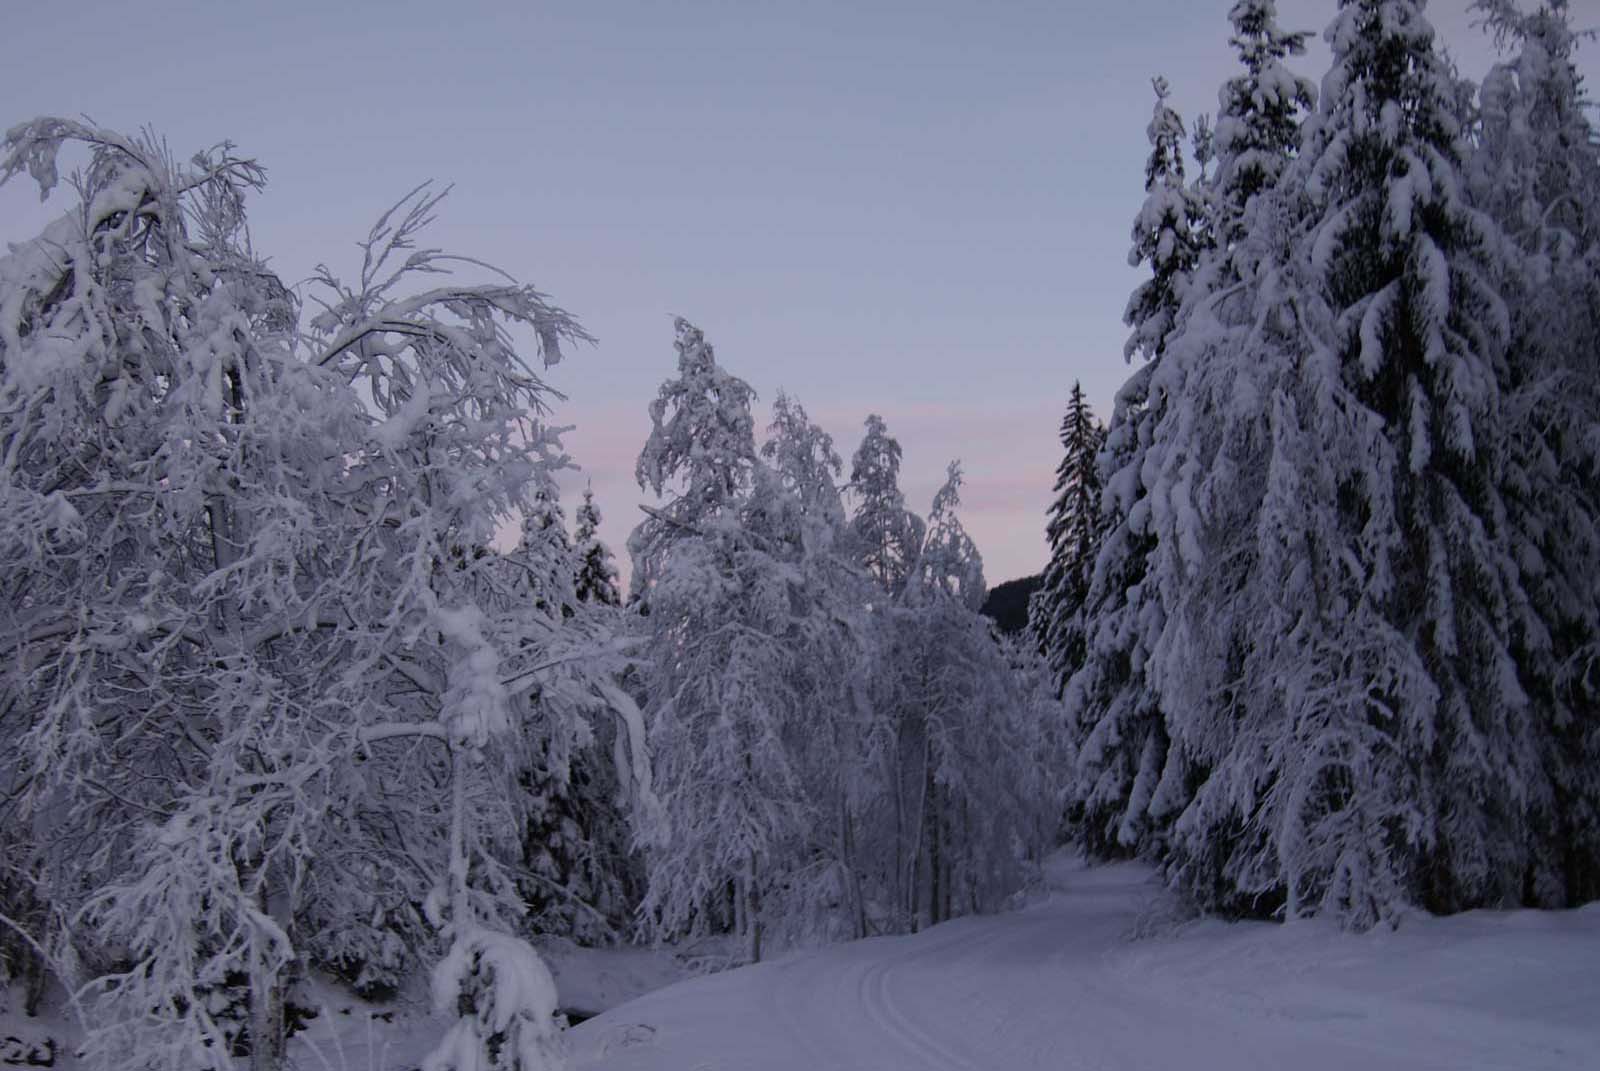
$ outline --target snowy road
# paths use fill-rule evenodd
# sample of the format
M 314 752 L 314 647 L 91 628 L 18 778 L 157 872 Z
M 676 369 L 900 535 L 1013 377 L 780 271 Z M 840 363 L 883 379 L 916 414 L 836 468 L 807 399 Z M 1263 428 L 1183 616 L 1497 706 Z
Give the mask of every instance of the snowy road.
M 911 937 L 873 939 L 671 986 L 584 1023 L 569 1034 L 577 1071 L 1030 1071 L 1131 1071 L 1135 1069 L 1348 1071 L 1504 1068 L 1508 1071 L 1600 1068 L 1600 906 L 1567 913 L 1473 913 L 1446 920 L 1416 919 L 1399 930 L 1349 938 L 1323 926 L 1199 923 L 1140 941 L 1128 937 L 1157 892 L 1147 871 L 1132 865 L 1084 871 L 1062 861 L 1052 874 L 1053 896 L 1022 911 L 997 917 L 956 920 Z

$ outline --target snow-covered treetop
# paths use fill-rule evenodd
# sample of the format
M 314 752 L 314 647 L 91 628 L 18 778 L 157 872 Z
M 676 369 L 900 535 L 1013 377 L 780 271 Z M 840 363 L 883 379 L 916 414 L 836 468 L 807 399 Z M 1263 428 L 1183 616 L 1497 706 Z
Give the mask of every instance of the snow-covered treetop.
M 1320 112 L 1309 128 L 1297 181 L 1323 218 L 1317 225 L 1311 252 L 1311 269 L 1328 281 L 1338 305 L 1391 281 L 1400 268 L 1399 258 L 1419 258 L 1407 277 L 1419 283 L 1417 297 L 1435 307 L 1426 314 L 1441 322 L 1451 289 L 1438 258 L 1439 243 L 1455 245 L 1470 241 L 1479 224 L 1462 196 L 1460 166 L 1465 148 L 1455 108 L 1457 84 L 1434 46 L 1434 35 L 1418 0 L 1346 0 L 1326 33 L 1335 58 L 1324 82 Z M 1396 296 L 1387 292 L 1363 321 L 1368 337 L 1380 328 L 1385 305 Z M 1364 346 L 1363 366 L 1377 359 L 1373 346 Z
M 1152 148 L 1145 170 L 1145 188 L 1148 192 L 1162 185 L 1181 185 L 1185 176 L 1185 166 L 1182 154 L 1182 144 L 1186 134 L 1182 119 L 1167 103 L 1170 93 L 1170 85 L 1164 76 L 1152 78 L 1152 85 L 1157 99 L 1146 132 Z
M 635 468 L 638 485 L 661 496 L 675 479 L 684 482 L 679 500 L 695 516 L 714 512 L 749 485 L 749 468 L 755 457 L 753 422 L 750 408 L 756 393 L 744 381 L 724 371 L 715 361 L 713 349 L 699 328 L 680 318 L 675 323 L 678 376 L 665 382 L 649 408 L 652 430 Z
M 842 460 L 835 448 L 830 435 L 811 422 L 803 405 L 780 391 L 773 404 L 773 420 L 768 430 L 770 439 L 761 448 L 762 457 L 773 467 L 787 489 L 796 494 L 808 512 L 813 512 L 830 524 L 843 523 L 844 511 L 836 480 L 842 472 Z
M 1216 138 L 1219 163 L 1217 184 L 1222 204 L 1222 242 L 1230 246 L 1242 236 L 1242 217 L 1251 198 L 1275 183 L 1298 143 L 1300 115 L 1314 107 L 1316 96 L 1312 81 L 1286 70 L 1284 59 L 1304 54 L 1307 33 L 1285 31 L 1277 24 L 1275 0 L 1238 0 L 1228 14 L 1233 27 L 1232 41 L 1246 72 L 1227 81 L 1220 90 Z
M 586 486 L 583 494 L 583 498 L 576 513 L 577 526 L 574 532 L 574 543 L 580 547 L 596 536 L 603 517 L 594 499 L 592 486 Z
M 578 600 L 615 606 L 621 603 L 617 571 L 612 561 L 611 551 L 599 537 L 598 532 L 602 517 L 594 498 L 592 488 L 586 487 L 576 515 L 577 528 L 574 534 L 575 551 L 579 564 L 573 592 Z
M 904 497 L 898 482 L 902 452 L 898 441 L 888 434 L 886 425 L 881 416 L 872 413 L 865 422 L 866 434 L 853 457 L 849 489 L 856 499 L 858 505 L 850 526 L 863 564 L 883 589 L 895 594 L 903 590 L 922 540 L 924 528 L 920 519 L 906 509 Z
M 573 587 L 575 569 L 573 550 L 567 535 L 564 514 L 553 485 L 535 492 L 529 505 L 525 507 L 519 543 L 507 557 L 516 571 L 512 581 L 514 591 L 531 598 L 535 607 L 547 614 L 569 613 L 576 598 Z
M 1071 559 L 1081 569 L 1087 569 L 1087 554 L 1094 541 L 1098 514 L 1099 480 L 1095 461 L 1105 439 L 1105 430 L 1094 418 L 1079 382 L 1075 381 L 1059 431 L 1064 454 L 1057 467 L 1054 489 L 1058 499 L 1052 504 L 1046 537 L 1052 551 L 1052 568 Z
M 951 461 L 947 468 L 947 479 L 935 495 L 930 512 L 927 533 L 918 562 L 918 573 L 923 593 L 934 592 L 956 600 L 975 612 L 982 604 L 987 592 L 981 555 L 957 516 L 963 475 L 959 461 Z
M 1564 256 L 1593 244 L 1600 235 L 1600 152 L 1584 112 L 1587 102 L 1574 56 L 1583 34 L 1572 28 L 1567 0 L 1554 0 L 1525 15 L 1511 0 L 1481 0 L 1473 6 L 1484 15 L 1481 21 L 1501 48 L 1516 45 L 1516 55 L 1491 69 L 1480 90 L 1484 150 L 1473 157 L 1475 192 L 1523 250 L 1545 256 Z
M 1460 159 L 1460 126 L 1450 105 L 1456 95 L 1456 86 L 1434 45 L 1435 31 L 1423 14 L 1426 0 L 1341 0 L 1341 8 L 1324 34 L 1335 58 L 1322 86 L 1321 127 L 1340 158 L 1349 149 L 1347 140 L 1374 138 L 1390 148 L 1412 140 Z
M 1171 91 L 1164 77 L 1153 78 L 1156 101 L 1147 131 L 1152 150 L 1145 169 L 1147 198 L 1135 220 L 1128 264 L 1149 263 L 1153 277 L 1133 292 L 1123 318 L 1134 329 L 1124 348 L 1129 361 L 1138 352 L 1151 359 L 1159 356 L 1174 323 L 1186 283 L 1198 260 L 1200 240 L 1196 232 L 1207 216 L 1199 195 L 1186 186 L 1183 156 L 1184 126 L 1179 115 L 1166 103 Z
M 665 381 L 648 409 L 653 427 L 635 467 L 638 486 L 670 499 L 636 528 L 627 543 L 634 560 L 633 586 L 637 592 L 655 581 L 665 549 L 677 539 L 726 514 L 751 487 L 757 459 L 751 406 L 756 394 L 748 384 L 721 368 L 701 330 L 680 317 L 675 322 L 678 375 Z

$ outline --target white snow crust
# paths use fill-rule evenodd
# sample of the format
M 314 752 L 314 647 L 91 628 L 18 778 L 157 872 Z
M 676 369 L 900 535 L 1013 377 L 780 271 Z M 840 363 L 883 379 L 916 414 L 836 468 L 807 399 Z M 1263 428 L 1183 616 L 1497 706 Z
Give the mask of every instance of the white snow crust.
M 1567 912 L 1472 912 L 1448 918 L 1410 917 L 1397 929 L 1352 936 L 1324 923 L 1173 922 L 1155 874 L 1137 863 L 1087 869 L 1064 855 L 1050 861 L 1050 894 L 1012 914 L 958 919 L 909 937 L 875 938 L 673 985 L 585 1022 L 567 1034 L 573 1071 L 681 1071 L 690 1067 L 754 1071 L 997 1071 L 1182 1068 L 1186 1071 L 1369 1071 L 1593 1069 L 1600 1042 L 1600 905 Z

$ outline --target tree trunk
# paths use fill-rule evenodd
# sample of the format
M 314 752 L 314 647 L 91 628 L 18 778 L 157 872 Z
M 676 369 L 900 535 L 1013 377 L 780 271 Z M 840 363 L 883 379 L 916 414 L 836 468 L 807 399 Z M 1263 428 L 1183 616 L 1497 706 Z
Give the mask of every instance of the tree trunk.
M 753 852 L 750 859 L 749 880 L 747 890 L 746 921 L 748 929 L 748 939 L 749 963 L 760 963 L 762 938 L 757 860 Z
M 855 864 L 853 821 L 845 794 L 841 790 L 840 795 L 841 858 L 847 885 L 846 892 L 851 919 L 853 938 L 860 939 L 867 935 L 865 908 L 859 870 Z
M 24 991 L 24 1012 L 30 1018 L 36 1017 L 47 986 L 47 973 L 45 960 L 30 949 L 25 949 L 20 953 L 22 964 Z
M 916 824 L 913 836 L 908 836 L 907 840 L 912 847 L 912 854 L 908 868 L 909 896 L 908 908 L 913 933 L 920 929 L 924 863 L 928 837 L 929 790 L 932 784 L 931 741 L 924 731 L 923 746 L 923 772 L 919 779 L 920 797 L 914 810 Z
M 253 952 L 251 970 L 250 1071 L 281 1071 L 286 1045 L 285 1030 L 283 972 L 274 968 L 265 951 L 259 949 Z
M 904 855 L 905 821 L 902 795 L 903 787 L 899 758 L 900 744 L 897 733 L 892 745 L 895 753 L 893 759 L 886 758 L 888 782 L 892 790 L 893 802 L 893 816 L 894 868 L 891 892 L 891 903 L 895 912 L 902 910 L 906 899 L 904 884 L 905 862 Z
M 933 783 L 931 766 L 928 772 L 928 783 L 925 790 L 930 803 L 929 834 L 929 926 L 938 924 L 942 921 L 941 914 L 943 895 L 943 859 L 941 839 L 942 821 L 937 785 Z

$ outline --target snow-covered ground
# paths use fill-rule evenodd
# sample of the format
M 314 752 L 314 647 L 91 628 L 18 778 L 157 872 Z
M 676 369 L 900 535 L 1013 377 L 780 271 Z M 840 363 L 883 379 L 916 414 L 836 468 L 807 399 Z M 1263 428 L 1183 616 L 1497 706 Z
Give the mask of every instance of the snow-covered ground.
M 425 976 L 418 975 L 392 1001 L 364 1002 L 323 977 L 314 978 L 297 993 L 297 1002 L 320 1012 L 290 1042 L 289 1057 L 299 1071 L 413 1071 L 444 1033 L 448 1021 L 431 1013 Z M 688 972 L 673 953 L 641 948 L 584 949 L 560 938 L 541 939 L 539 949 L 557 982 L 560 1008 L 575 1018 L 595 1014 L 682 979 Z M 57 1071 L 76 1071 L 83 1065 L 71 1055 L 82 1035 L 56 991 L 37 1018 L 21 1014 L 21 988 L 0 986 L 0 1071 L 40 1066 L 48 1058 Z
M 310 1071 L 413 1071 L 446 1030 L 447 1020 L 431 1014 L 421 978 L 404 994 L 386 1006 L 364 1004 L 332 986 L 317 984 L 307 996 L 325 1011 L 290 1043 L 290 1055 L 296 1067 Z M 575 1017 L 593 1015 L 684 978 L 686 971 L 670 953 L 640 948 L 586 949 L 560 939 L 544 939 L 539 948 L 557 983 L 560 1007 Z
M 916 935 L 854 942 L 753 967 L 682 981 L 673 957 L 645 950 L 581 950 L 559 941 L 545 945 L 566 1008 L 611 1010 L 567 1031 L 572 1071 L 1125 1071 L 1251 1071 L 1422 1071 L 1600 1069 L 1600 904 L 1569 912 L 1473 912 L 1449 918 L 1412 917 L 1398 930 L 1350 936 L 1324 924 L 1275 925 L 1164 921 L 1165 896 L 1148 869 L 1134 864 L 1087 869 L 1062 855 L 1049 866 L 1049 894 L 1013 914 L 953 921 Z M 320 983 L 308 996 L 325 1011 L 292 1045 L 296 1066 L 327 1071 L 394 1071 L 415 1068 L 445 1026 L 428 1013 L 419 990 L 382 1007 L 362 1004 Z M 34 1041 L 74 1034 L 63 1016 L 27 1020 L 0 1012 L 0 1032 Z M 77 1066 L 63 1050 L 57 1068 Z
M 669 986 L 582 1024 L 568 1033 L 574 1071 L 918 1071 L 1134 1069 L 1343 1071 L 1600 1069 L 1600 904 L 1569 912 L 1474 912 L 1446 919 L 1412 918 L 1399 929 L 1352 937 L 1323 924 L 1159 924 L 1161 893 L 1147 869 L 1134 865 L 1085 869 L 1060 856 L 1050 868 L 1051 895 L 1014 914 L 952 921 L 914 936 L 872 939 Z

